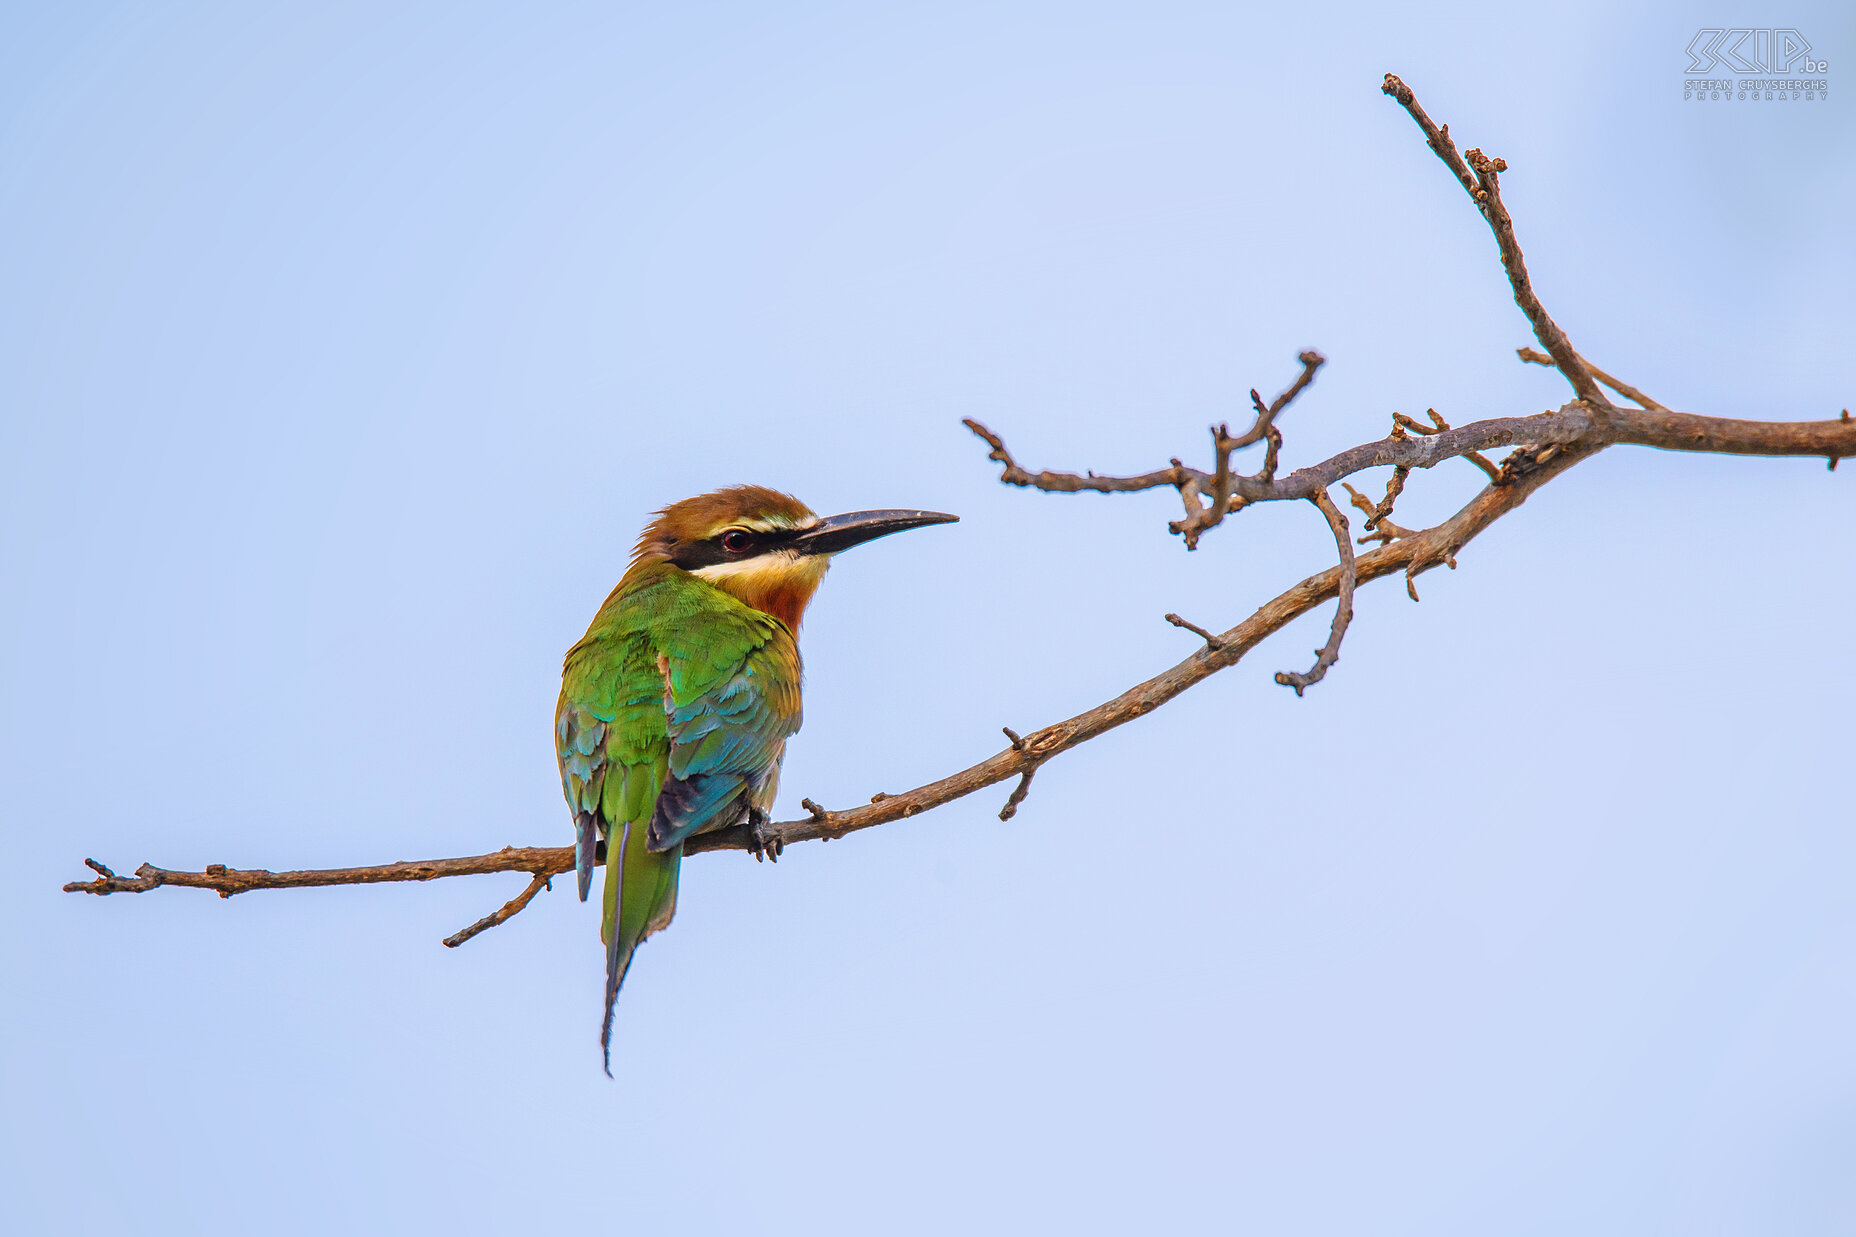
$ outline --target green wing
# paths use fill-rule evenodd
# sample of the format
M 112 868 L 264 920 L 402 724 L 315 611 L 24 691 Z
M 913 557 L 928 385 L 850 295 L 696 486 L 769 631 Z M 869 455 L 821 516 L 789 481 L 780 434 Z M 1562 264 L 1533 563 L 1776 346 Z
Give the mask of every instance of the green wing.
M 601 1039 L 608 1055 L 614 1003 L 637 944 L 671 922 L 682 842 L 696 832 L 733 825 L 751 808 L 765 810 L 770 803 L 786 738 L 798 729 L 800 668 L 795 642 L 782 623 L 679 571 L 665 569 L 616 589 L 581 642 L 567 655 L 556 722 L 557 751 L 564 791 L 576 824 L 576 865 L 580 895 L 586 897 L 599 840 L 608 848 L 601 933 L 608 951 L 607 1000 Z
M 595 640 L 590 634 L 568 655 L 556 718 L 556 740 L 564 793 L 575 819 L 577 880 L 581 899 L 587 896 L 597 842 L 628 822 L 647 823 L 664 775 L 669 749 L 661 674 L 646 631 L 619 631 Z

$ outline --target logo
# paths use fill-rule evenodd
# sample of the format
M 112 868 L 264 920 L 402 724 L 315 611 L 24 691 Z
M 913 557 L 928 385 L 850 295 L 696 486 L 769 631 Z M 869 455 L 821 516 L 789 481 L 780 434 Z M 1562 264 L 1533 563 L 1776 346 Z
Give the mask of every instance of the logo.
M 1685 49 L 1689 62 L 1683 82 L 1683 100 L 1753 102 L 1824 102 L 1828 96 L 1828 60 L 1816 57 L 1809 41 L 1796 28 L 1705 28 L 1698 31 Z M 1702 77 L 1715 73 L 1769 76 Z

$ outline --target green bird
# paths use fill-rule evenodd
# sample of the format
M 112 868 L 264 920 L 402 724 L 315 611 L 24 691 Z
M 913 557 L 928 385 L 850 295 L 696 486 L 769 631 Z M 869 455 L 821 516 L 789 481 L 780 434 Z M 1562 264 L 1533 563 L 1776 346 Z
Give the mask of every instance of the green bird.
M 821 519 L 791 495 L 745 484 L 684 500 L 665 507 L 641 535 L 628 568 L 564 663 L 555 734 L 562 785 L 575 824 L 577 882 L 581 901 L 588 897 L 594 864 L 604 858 L 602 940 L 606 948 L 606 986 L 601 1041 L 608 1076 L 614 1005 L 637 945 L 673 919 L 683 842 L 693 835 L 749 823 L 757 855 L 777 858 L 779 846 L 765 837 L 785 746 L 801 725 L 801 661 L 796 638 L 802 616 L 835 553 L 905 529 L 958 520 L 953 515 L 913 510 L 863 511 Z

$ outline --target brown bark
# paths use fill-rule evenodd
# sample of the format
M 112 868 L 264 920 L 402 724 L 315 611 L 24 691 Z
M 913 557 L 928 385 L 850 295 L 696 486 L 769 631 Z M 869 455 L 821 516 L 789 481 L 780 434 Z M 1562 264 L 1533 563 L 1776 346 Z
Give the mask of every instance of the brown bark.
M 966 423 L 988 446 L 1003 483 L 1055 493 L 1126 493 L 1170 486 L 1179 492 L 1186 515 L 1168 526 L 1192 549 L 1200 537 L 1249 505 L 1272 501 L 1305 500 L 1319 508 L 1336 540 L 1337 563 L 1276 596 L 1238 624 L 1217 635 L 1174 614 L 1166 620 L 1201 637 L 1203 646 L 1174 666 L 1089 710 L 1021 736 L 1006 728 L 1010 746 L 982 762 L 901 794 L 879 794 L 865 805 L 837 812 L 802 799 L 808 816 L 775 824 L 764 834 L 772 854 L 788 843 L 835 838 L 918 814 L 1015 777 L 1020 780 L 999 814 L 1008 819 L 1026 799 L 1034 773 L 1055 757 L 1152 711 L 1219 671 L 1236 664 L 1268 636 L 1332 597 L 1340 600 L 1329 638 L 1310 671 L 1275 676 L 1299 695 L 1334 666 L 1351 616 L 1355 587 L 1401 573 L 1415 599 L 1415 576 L 1454 559 L 1477 535 L 1570 467 L 1614 445 L 1758 456 L 1822 456 L 1831 467 L 1856 451 L 1856 426 L 1846 409 L 1839 418 L 1805 422 L 1745 421 L 1673 411 L 1582 358 L 1536 296 L 1498 183 L 1507 163 L 1473 150 L 1459 156 L 1446 126 L 1434 125 L 1402 81 L 1388 74 L 1383 89 L 1404 106 L 1492 228 L 1511 289 L 1546 353 L 1520 348 L 1521 360 L 1553 366 L 1565 377 L 1577 398 L 1555 410 L 1450 427 L 1432 411 L 1429 425 L 1396 413 L 1391 433 L 1278 479 L 1275 474 L 1283 437 L 1276 420 L 1308 386 L 1325 359 L 1314 351 L 1300 354 L 1301 374 L 1268 405 L 1252 390 L 1254 423 L 1236 436 L 1223 424 L 1212 429 L 1213 467 L 1208 473 L 1173 460 L 1167 468 L 1125 477 L 1025 470 L 998 435 L 974 420 Z M 491 854 L 360 867 L 277 873 L 212 865 L 197 873 L 142 866 L 129 878 L 87 859 L 97 877 L 64 885 L 64 890 L 102 895 L 177 886 L 211 889 L 226 897 L 254 890 L 407 881 L 514 871 L 533 877 L 520 896 L 444 941 L 452 947 L 518 913 L 554 876 L 573 870 L 573 847 L 507 847 Z M 1489 483 L 1450 519 L 1421 532 L 1400 527 L 1389 516 L 1411 472 L 1464 457 L 1490 476 Z M 1348 484 L 1354 505 L 1367 514 L 1362 541 L 1382 544 L 1355 557 L 1346 520 L 1327 491 L 1364 470 L 1392 467 L 1384 498 L 1376 505 Z M 685 853 L 754 847 L 745 825 L 692 838 Z M 1255 474 L 1235 474 L 1230 463 L 1234 451 L 1263 441 L 1265 458 Z M 1514 449 L 1498 467 L 1480 453 L 1499 448 Z M 1604 386 L 1640 406 L 1612 404 Z

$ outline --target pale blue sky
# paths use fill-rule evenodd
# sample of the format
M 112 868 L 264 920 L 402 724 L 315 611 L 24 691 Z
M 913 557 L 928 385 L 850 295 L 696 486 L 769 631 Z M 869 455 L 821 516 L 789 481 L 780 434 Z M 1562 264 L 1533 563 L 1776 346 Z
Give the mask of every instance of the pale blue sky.
M 1845 6 L 1460 7 L 1137 5 L 115 5 L 0 5 L 0 761 L 9 852 L 0 907 L 0 1228 L 21 1233 L 1257 1231 L 1282 1234 L 1845 1233 L 1856 1230 L 1856 839 L 1850 803 L 1854 478 L 1822 464 L 1612 452 L 1560 480 L 1405 598 L 1395 582 L 1368 588 L 1339 667 L 1303 700 L 1270 682 L 1322 639 L 1325 610 L 1166 709 L 1047 767 L 1015 821 L 995 819 L 1006 788 L 766 867 L 733 853 L 688 862 L 677 924 L 639 953 L 618 1014 L 615 1083 L 599 1073 L 596 916 L 564 887 L 455 953 L 437 942 L 519 890 L 519 876 L 217 899 L 184 889 L 99 901 L 60 894 L 88 854 L 112 864 L 328 866 L 569 840 L 549 745 L 558 670 L 654 506 L 729 481 L 787 487 L 821 510 L 922 505 L 964 520 L 847 555 L 807 621 L 807 726 L 790 749 L 782 801 L 849 805 L 947 773 L 1171 664 L 1194 646 L 1162 613 L 1225 627 L 1332 555 L 1308 508 L 1249 510 L 1189 555 L 1165 532 L 1173 497 L 1048 497 L 1002 487 L 960 417 L 988 421 L 1029 465 L 1132 471 L 1205 454 L 1205 427 L 1285 382 L 1309 345 L 1332 361 L 1284 424 L 1291 467 L 1383 433 L 1393 409 L 1466 420 L 1558 405 L 1560 380 L 1512 359 L 1527 337 L 1480 221 L 1378 81 L 1397 70 L 1461 140 L 1509 160 L 1505 187 L 1540 291 L 1584 352 L 1678 407 L 1739 417 L 1829 417 L 1856 399 L 1856 136 L 1846 95 L 1856 24 Z M 1683 104 L 1684 45 L 1721 20 L 1798 28 L 1831 63 L 1827 103 Z M 1477 488 L 1468 464 L 1413 478 L 1400 518 L 1436 519 Z

